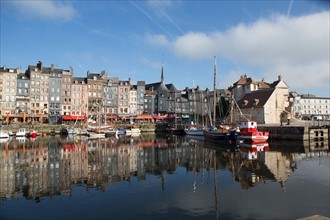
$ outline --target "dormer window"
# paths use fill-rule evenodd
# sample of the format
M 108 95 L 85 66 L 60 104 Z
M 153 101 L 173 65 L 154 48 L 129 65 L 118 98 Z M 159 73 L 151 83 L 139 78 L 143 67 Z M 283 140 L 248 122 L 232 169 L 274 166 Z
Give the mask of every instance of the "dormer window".
M 259 99 L 255 99 L 255 105 L 257 106 L 259 103 Z

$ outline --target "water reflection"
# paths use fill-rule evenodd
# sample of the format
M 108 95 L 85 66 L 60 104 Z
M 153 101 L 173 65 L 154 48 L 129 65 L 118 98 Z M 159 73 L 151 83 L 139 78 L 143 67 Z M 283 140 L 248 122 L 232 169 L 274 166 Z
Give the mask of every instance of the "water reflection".
M 275 145 L 273 151 L 268 143 L 233 145 L 223 145 L 187 139 L 177 136 L 167 136 L 157 137 L 152 134 L 135 138 L 129 137 L 90 140 L 82 138 L 70 137 L 63 139 L 59 137 L 46 137 L 33 139 L 21 138 L 13 138 L 0 142 L 0 168 L 1 172 L 0 189 L 0 195 L 1 201 L 21 196 L 40 202 L 40 197 L 52 197 L 58 195 L 72 196 L 72 184 L 85 184 L 87 190 L 94 188 L 104 191 L 107 185 L 123 181 L 129 181 L 132 176 L 136 177 L 141 180 L 145 179 L 147 174 L 159 175 L 161 179 L 161 187 L 164 192 L 165 186 L 166 173 L 173 173 L 180 167 L 185 167 L 186 171 L 194 173 L 194 182 L 191 191 L 196 192 L 196 174 L 201 173 L 219 170 L 226 170 L 231 172 L 234 179 L 240 183 L 241 188 L 246 189 L 256 186 L 258 182 L 269 180 L 276 181 L 284 188 L 284 183 L 297 168 L 297 161 L 302 160 L 307 157 L 318 157 L 324 155 L 329 156 L 328 146 L 324 145 L 320 148 L 302 146 L 297 152 L 284 152 L 278 150 L 279 146 Z M 215 193 L 217 185 L 214 178 Z

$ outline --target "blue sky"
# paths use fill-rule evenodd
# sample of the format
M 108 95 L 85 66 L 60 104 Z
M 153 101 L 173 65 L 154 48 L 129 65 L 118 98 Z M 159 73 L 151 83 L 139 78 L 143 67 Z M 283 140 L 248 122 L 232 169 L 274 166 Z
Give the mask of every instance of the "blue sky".
M 52 64 L 59 68 L 67 69 L 71 66 L 74 70 L 74 76 L 86 76 L 87 71 L 98 73 L 104 70 L 111 76 L 117 76 L 123 80 L 131 79 L 133 83 L 139 80 L 144 80 L 148 83 L 159 82 L 160 78 L 162 62 L 164 63 L 165 83 L 174 83 L 178 89 L 195 86 L 213 89 L 213 72 L 214 56 L 217 56 L 217 88 L 226 88 L 234 83 L 244 74 L 256 80 L 264 80 L 271 83 L 281 75 L 291 90 L 300 93 L 310 93 L 324 97 L 330 97 L 330 71 L 329 62 L 330 16 L 329 1 L 299 1 L 295 0 L 285 1 L 191 1 L 187 0 L 165 1 L 63 1 L 1 0 L 1 47 L 0 62 L 1 66 L 26 68 L 30 65 L 35 65 L 40 59 L 47 68 Z

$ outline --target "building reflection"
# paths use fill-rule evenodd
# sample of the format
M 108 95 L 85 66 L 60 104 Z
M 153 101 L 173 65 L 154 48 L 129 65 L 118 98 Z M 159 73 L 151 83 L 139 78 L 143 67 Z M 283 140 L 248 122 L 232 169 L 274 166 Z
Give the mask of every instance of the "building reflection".
M 329 156 L 329 145 L 307 147 L 303 145 L 299 150 L 295 147 L 293 151 L 282 150 L 280 145 L 264 143 L 243 145 L 239 146 L 222 145 L 194 140 L 189 140 L 179 136 L 157 136 L 152 134 L 134 138 L 128 137 L 90 140 L 74 137 L 63 138 L 45 137 L 33 139 L 22 138 L 18 139 L 13 138 L 0 144 L 0 169 L 1 173 L 0 186 L 0 201 L 23 196 L 29 200 L 40 202 L 42 197 L 50 197 L 61 195 L 71 196 L 73 184 L 82 184 L 86 186 L 86 191 L 95 188 L 104 191 L 107 185 L 122 181 L 129 181 L 133 177 L 143 180 L 149 175 L 161 175 L 161 189 L 165 189 L 165 174 L 175 172 L 178 167 L 185 167 L 186 171 L 195 173 L 213 170 L 223 170 L 231 172 L 235 181 L 239 182 L 243 189 L 254 187 L 259 183 L 264 183 L 268 180 L 275 181 L 284 187 L 284 183 L 297 168 L 297 161 L 310 157 Z

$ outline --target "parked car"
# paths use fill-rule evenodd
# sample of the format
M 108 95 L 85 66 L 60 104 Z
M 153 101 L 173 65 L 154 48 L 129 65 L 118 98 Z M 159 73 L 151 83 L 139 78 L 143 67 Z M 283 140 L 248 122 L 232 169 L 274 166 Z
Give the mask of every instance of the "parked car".
M 323 120 L 323 117 L 319 115 L 317 116 L 313 116 L 312 120 Z
M 305 120 L 311 120 L 311 117 L 307 116 L 304 116 L 300 119 Z

